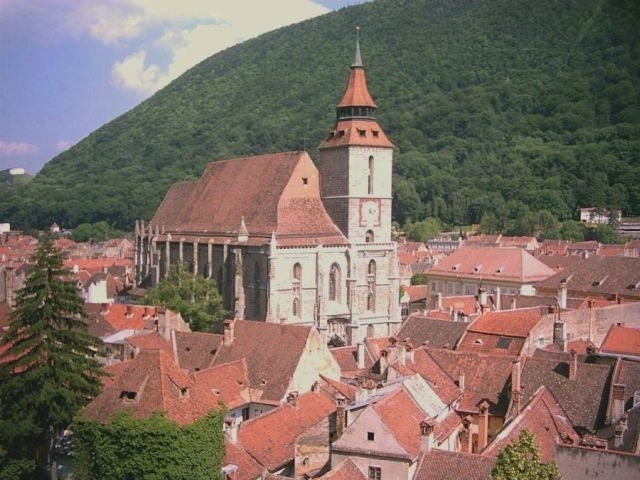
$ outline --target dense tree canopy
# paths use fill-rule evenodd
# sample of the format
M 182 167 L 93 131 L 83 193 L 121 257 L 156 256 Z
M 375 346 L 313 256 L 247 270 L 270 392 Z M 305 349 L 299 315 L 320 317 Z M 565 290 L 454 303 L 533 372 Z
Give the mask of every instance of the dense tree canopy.
M 181 265 L 175 265 L 170 268 L 168 275 L 162 279 L 157 286 L 148 290 L 142 302 L 149 305 L 161 305 L 181 314 L 184 320 L 188 322 L 192 331 L 214 331 L 227 313 L 223 306 L 223 302 L 214 279 L 208 279 L 199 274 L 195 274 L 188 271 Z
M 212 411 L 208 416 L 191 424 L 180 427 L 160 413 L 152 414 L 149 418 L 135 419 L 125 412 L 116 415 L 110 423 L 102 424 L 78 418 L 73 426 L 74 438 L 75 466 L 77 477 L 86 480 L 121 480 L 125 479 L 148 480 L 213 480 L 222 479 L 221 467 L 224 454 L 224 446 L 221 414 Z
M 71 423 L 74 415 L 100 391 L 102 370 L 94 357 L 100 344 L 100 340 L 87 333 L 83 300 L 78 294 L 75 281 L 70 273 L 63 268 L 60 252 L 53 246 L 51 239 L 46 238 L 41 241 L 35 256 L 35 265 L 23 288 L 17 291 L 15 309 L 12 313 L 9 330 L 0 341 L 0 427 L 0 478 L 25 479 L 42 478 L 46 464 L 50 463 L 52 479 L 56 472 L 53 444 Z
M 393 217 L 401 226 L 433 217 L 450 226 L 485 223 L 487 229 L 518 233 L 534 232 L 577 217 L 577 208 L 590 206 L 622 210 L 625 216 L 640 216 L 640 33 L 640 3 L 634 0 L 587 0 L 575 2 L 513 0 L 506 9 L 503 2 L 456 0 L 381 0 L 358 5 L 266 34 L 219 53 L 200 63 L 148 100 L 98 130 L 48 163 L 28 185 L 16 185 L 0 199 L 0 218 L 22 228 L 47 226 L 54 222 L 66 228 L 103 221 L 119 229 L 132 230 L 135 218 L 149 219 L 172 182 L 198 178 L 207 162 L 253 154 L 299 149 L 318 145 L 334 122 L 333 109 L 345 85 L 348 65 L 352 63 L 355 25 L 361 25 L 361 45 L 370 90 L 378 105 L 377 118 L 396 146 Z

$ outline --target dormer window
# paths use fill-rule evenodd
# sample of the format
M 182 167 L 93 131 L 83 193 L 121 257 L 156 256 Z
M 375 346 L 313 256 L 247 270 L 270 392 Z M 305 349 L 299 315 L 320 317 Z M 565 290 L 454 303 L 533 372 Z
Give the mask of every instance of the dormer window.
M 455 271 L 459 270 L 460 266 L 459 262 L 458 264 L 453 265 L 451 268 L 451 269 Z
M 343 137 L 345 136 L 345 132 L 344 130 L 340 130 L 339 132 L 338 130 L 338 135 L 339 137 Z
M 473 272 L 475 273 L 479 273 L 482 267 L 482 265 L 480 264 L 475 266 L 474 265 Z
M 474 346 L 475 345 L 482 345 L 483 343 L 482 339 L 478 338 L 473 341 Z
M 504 266 L 500 266 L 496 269 L 496 273 L 503 273 L 504 271 Z
M 132 391 L 122 391 L 119 398 L 125 401 L 132 402 L 136 400 L 137 394 L 136 392 Z
M 366 130 L 357 129 L 358 135 L 361 137 L 365 137 L 366 135 Z
M 377 130 L 373 130 L 372 133 L 373 137 L 377 138 L 379 136 L 379 132 Z

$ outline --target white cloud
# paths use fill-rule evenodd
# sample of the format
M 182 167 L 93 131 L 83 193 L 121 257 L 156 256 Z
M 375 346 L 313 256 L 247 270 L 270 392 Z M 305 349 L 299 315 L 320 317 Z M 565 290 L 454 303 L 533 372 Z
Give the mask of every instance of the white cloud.
M 112 65 L 111 80 L 120 88 L 136 92 L 145 97 L 162 88 L 189 68 L 213 54 L 237 43 L 274 29 L 328 12 L 328 9 L 310 0 L 274 0 L 264 1 L 248 0 L 216 1 L 194 0 L 169 1 L 161 0 L 103 0 L 96 2 L 82 2 L 67 18 L 93 38 L 107 45 L 116 44 L 130 46 L 136 50 Z M 152 57 L 161 61 L 151 62 Z
M 33 154 L 37 153 L 38 149 L 36 145 L 23 142 L 8 141 L 0 140 L 0 156 L 21 156 Z

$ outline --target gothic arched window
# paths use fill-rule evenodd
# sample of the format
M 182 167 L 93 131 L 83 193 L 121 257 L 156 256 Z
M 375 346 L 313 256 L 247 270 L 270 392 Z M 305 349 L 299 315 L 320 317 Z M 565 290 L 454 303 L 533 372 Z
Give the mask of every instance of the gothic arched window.
M 295 263 L 293 267 L 293 277 L 294 281 L 296 281 L 300 282 L 302 274 L 302 267 L 300 263 Z
M 369 195 L 373 194 L 374 178 L 374 157 L 370 156 L 368 160 L 368 193 Z
M 375 311 L 375 297 L 374 292 L 370 291 L 367 296 L 367 310 L 373 312 Z
M 300 301 L 298 298 L 294 298 L 293 300 L 292 307 L 292 313 L 294 317 L 299 317 L 300 315 Z
M 333 263 L 330 269 L 329 278 L 329 301 L 339 301 L 340 295 L 340 268 L 337 263 Z
M 370 260 L 370 261 L 367 268 L 367 272 L 368 276 L 375 278 L 376 272 L 376 265 L 375 260 Z
M 365 235 L 365 242 L 368 243 L 373 243 L 374 241 L 374 233 L 372 230 L 368 230 Z

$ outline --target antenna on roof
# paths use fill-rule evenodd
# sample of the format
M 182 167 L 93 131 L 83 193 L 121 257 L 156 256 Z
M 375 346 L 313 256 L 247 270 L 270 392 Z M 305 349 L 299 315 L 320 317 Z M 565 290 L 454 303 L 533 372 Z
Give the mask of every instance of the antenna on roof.
M 360 46 L 360 42 L 359 44 L 360 37 L 359 33 L 360 27 L 356 25 L 356 46 L 355 59 L 353 64 L 352 67 L 362 67 L 363 65 L 361 55 Z

